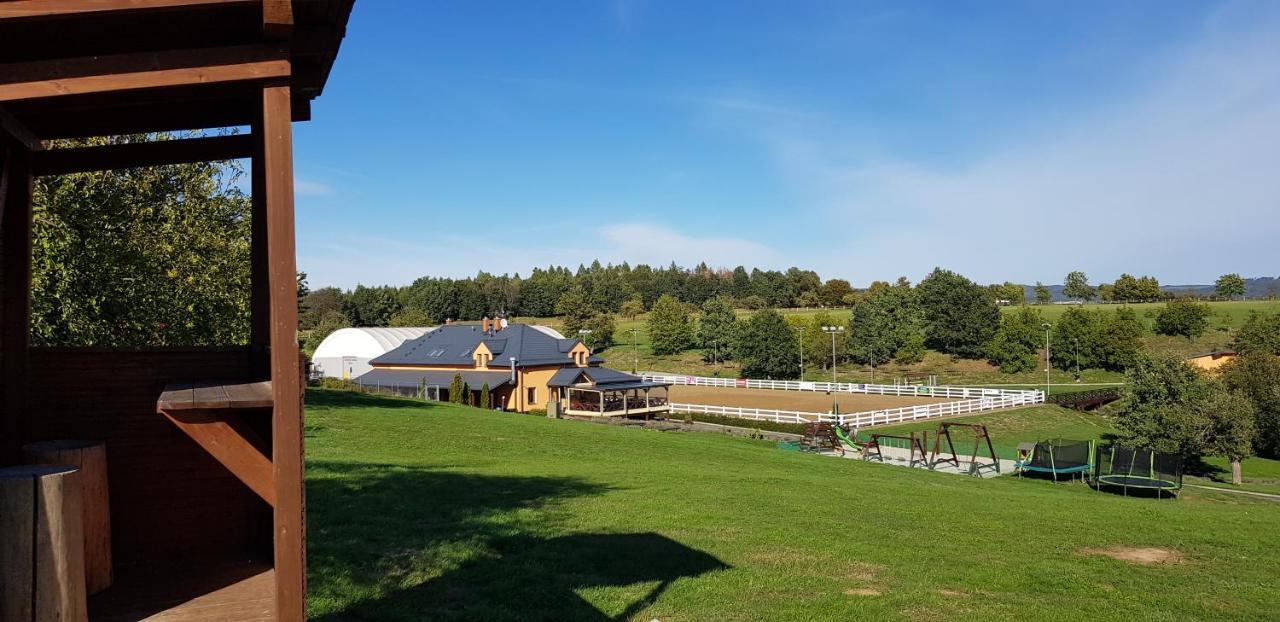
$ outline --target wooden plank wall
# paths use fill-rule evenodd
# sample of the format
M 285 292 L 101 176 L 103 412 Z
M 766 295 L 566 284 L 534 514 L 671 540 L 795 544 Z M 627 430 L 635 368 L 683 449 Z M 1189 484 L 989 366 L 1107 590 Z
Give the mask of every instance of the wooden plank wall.
M 30 358 L 30 377 L 26 439 L 81 438 L 106 441 L 107 448 L 113 542 L 117 565 L 172 559 L 176 556 L 243 556 L 250 550 L 270 541 L 269 508 L 205 451 L 155 410 L 157 399 L 166 383 L 185 380 L 232 380 L 245 378 L 251 366 L 249 348 L 167 349 L 125 350 L 70 348 L 32 348 Z

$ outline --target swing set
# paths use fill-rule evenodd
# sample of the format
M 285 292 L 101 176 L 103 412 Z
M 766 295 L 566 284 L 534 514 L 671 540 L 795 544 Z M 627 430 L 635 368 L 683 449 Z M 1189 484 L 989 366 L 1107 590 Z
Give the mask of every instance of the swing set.
M 935 434 L 931 455 L 928 462 L 928 466 L 932 471 L 938 464 L 951 464 L 959 471 L 961 466 L 951 434 L 951 428 L 964 428 L 972 431 L 974 438 L 974 446 L 970 457 L 968 474 L 974 476 L 980 476 L 983 470 L 993 470 L 997 474 L 1001 473 L 1000 461 L 995 452 L 986 425 L 951 422 L 941 422 Z M 979 453 L 984 440 L 986 445 L 988 456 L 991 462 L 987 464 L 979 464 Z M 944 438 L 951 458 L 944 457 L 939 458 Z

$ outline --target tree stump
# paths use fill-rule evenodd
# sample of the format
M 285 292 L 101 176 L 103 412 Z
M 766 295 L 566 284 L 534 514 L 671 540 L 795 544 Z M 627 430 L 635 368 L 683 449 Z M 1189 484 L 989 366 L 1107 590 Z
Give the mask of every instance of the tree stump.
M 0 579 L 0 620 L 19 622 L 86 622 L 87 614 L 84 574 L 81 493 L 78 468 L 66 465 L 30 465 L 0 469 Z
M 86 594 L 93 595 L 112 585 L 113 572 L 106 450 L 104 443 L 99 441 L 71 440 L 54 440 L 31 443 L 22 446 L 27 461 L 34 464 L 57 465 L 71 465 L 80 468 L 81 496 L 83 514 L 82 523 L 84 538 L 84 561 L 86 576 Z

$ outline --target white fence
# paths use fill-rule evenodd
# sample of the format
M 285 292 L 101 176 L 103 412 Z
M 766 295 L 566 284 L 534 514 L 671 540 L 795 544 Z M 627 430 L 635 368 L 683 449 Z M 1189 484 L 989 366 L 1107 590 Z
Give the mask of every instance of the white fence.
M 739 418 L 750 420 L 789 423 L 827 422 L 857 428 L 913 421 L 923 419 L 965 414 L 1043 403 L 1043 395 L 1038 392 L 1025 392 L 1026 394 L 999 396 L 903 407 L 865 412 L 833 414 L 827 413 L 748 408 L 726 406 L 674 403 L 669 404 L 671 413 L 697 413 Z
M 912 385 L 888 385 L 780 380 L 741 379 L 675 375 L 646 372 L 642 375 L 645 380 L 671 383 L 677 385 L 821 392 L 950 398 L 957 399 L 1021 397 L 1034 400 L 1026 403 L 1044 402 L 1043 392 L 1038 390 Z

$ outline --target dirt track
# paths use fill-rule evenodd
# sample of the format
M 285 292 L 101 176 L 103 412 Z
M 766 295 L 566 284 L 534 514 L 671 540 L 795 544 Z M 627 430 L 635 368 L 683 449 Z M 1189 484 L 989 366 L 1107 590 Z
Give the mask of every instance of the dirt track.
M 670 388 L 670 401 L 682 403 L 815 412 L 827 412 L 831 410 L 832 396 L 823 392 L 728 388 L 677 385 Z M 907 397 L 838 393 L 839 411 L 847 413 L 876 410 L 951 401 L 945 398 L 927 397 Z

